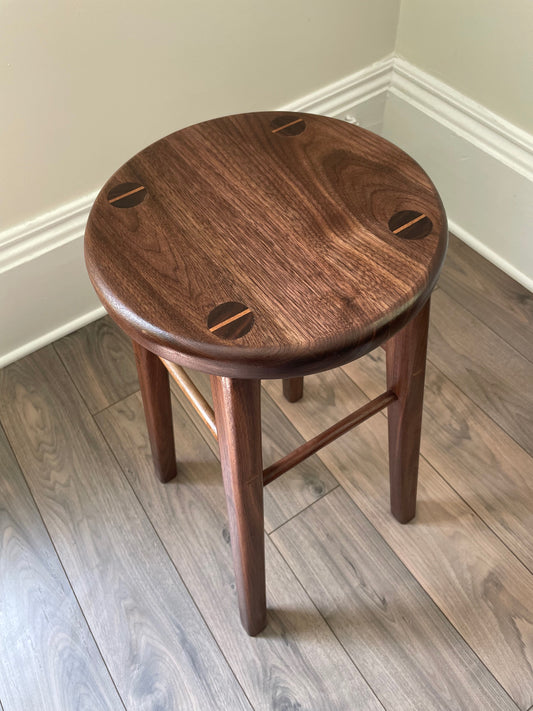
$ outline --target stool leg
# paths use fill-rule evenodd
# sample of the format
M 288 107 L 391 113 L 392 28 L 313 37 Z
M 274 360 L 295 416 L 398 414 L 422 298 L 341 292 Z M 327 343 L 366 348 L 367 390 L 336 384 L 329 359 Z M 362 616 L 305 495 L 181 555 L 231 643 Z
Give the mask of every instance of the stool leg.
M 266 625 L 265 557 L 264 546 L 263 481 L 261 440 L 260 381 L 235 379 L 225 377 L 211 376 L 211 383 L 229 521 L 231 542 L 241 621 L 249 635 L 257 635 Z
M 168 373 L 158 357 L 150 351 L 133 341 L 133 345 L 145 415 L 155 470 L 158 477 L 162 482 L 166 482 L 175 477 L 177 472 L 172 419 L 172 414 Z
M 290 402 L 295 402 L 301 399 L 303 395 L 303 377 L 295 377 L 291 378 L 283 379 L 283 393 L 286 399 Z
M 391 490 L 391 510 L 396 519 L 402 523 L 406 523 L 414 517 L 416 508 L 416 498 L 420 444 L 426 358 L 430 303 L 429 299 L 420 312 L 400 331 L 388 341 L 386 350 L 387 388 L 395 392 L 398 399 L 389 405 L 388 412 L 390 484 Z

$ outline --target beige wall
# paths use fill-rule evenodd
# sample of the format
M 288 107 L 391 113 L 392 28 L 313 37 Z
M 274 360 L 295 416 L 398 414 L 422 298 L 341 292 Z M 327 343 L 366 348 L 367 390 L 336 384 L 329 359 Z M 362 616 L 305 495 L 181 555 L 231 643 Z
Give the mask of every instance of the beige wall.
M 191 123 L 225 113 L 276 108 L 370 64 L 394 50 L 400 0 L 228 0 L 84 0 L 50 0 L 38 2 L 6 0 L 0 4 L 0 169 L 7 187 L 0 190 L 0 231 L 94 191 L 123 162 L 140 148 L 163 135 Z
M 402 0 L 396 50 L 399 55 L 525 130 L 533 133 L 533 102 L 532 98 L 533 64 L 533 0 Z

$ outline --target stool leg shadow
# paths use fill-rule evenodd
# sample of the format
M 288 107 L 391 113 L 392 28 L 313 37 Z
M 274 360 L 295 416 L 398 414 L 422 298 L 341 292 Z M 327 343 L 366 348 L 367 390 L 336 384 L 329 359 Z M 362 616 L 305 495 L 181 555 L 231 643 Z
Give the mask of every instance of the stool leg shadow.
M 391 512 L 400 523 L 407 523 L 415 516 L 423 401 L 430 303 L 429 299 L 420 312 L 400 331 L 387 342 L 386 353 L 387 388 L 397 394 L 397 400 L 389 405 L 388 411 L 389 465 L 391 498 Z
M 296 402 L 302 398 L 303 394 L 303 384 L 304 380 L 303 376 L 301 377 L 296 377 L 283 379 L 283 393 L 286 400 L 292 403 Z
M 263 630 L 266 625 L 265 554 L 264 540 L 263 479 L 261 439 L 260 381 L 235 379 L 211 375 L 211 382 L 223 477 L 229 520 L 231 542 L 239 607 L 242 624 L 249 635 L 254 636 Z
M 168 372 L 157 356 L 133 340 L 133 345 L 145 416 L 156 474 L 161 482 L 167 482 L 175 477 L 177 473 L 169 382 Z

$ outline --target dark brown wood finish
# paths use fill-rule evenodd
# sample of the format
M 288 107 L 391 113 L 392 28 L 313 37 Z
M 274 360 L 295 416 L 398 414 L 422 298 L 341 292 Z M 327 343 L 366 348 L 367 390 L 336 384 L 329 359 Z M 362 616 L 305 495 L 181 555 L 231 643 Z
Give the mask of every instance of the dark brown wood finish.
M 260 381 L 235 379 L 212 376 L 211 381 L 217 430 L 219 435 L 220 456 L 228 511 L 230 534 L 241 620 L 244 627 L 250 635 L 257 635 L 266 626 L 266 606 L 262 459 L 261 440 Z
M 398 521 L 405 524 L 415 516 L 424 386 L 430 303 L 429 299 L 420 312 L 400 331 L 389 341 L 386 353 L 387 375 L 387 386 L 398 398 L 389 405 L 388 413 L 389 443 L 389 462 L 391 497 L 391 511 Z
M 135 156 L 107 182 L 93 206 L 86 233 L 86 259 L 92 282 L 111 315 L 133 339 L 150 440 L 159 479 L 167 482 L 176 472 L 167 368 L 176 371 L 202 417 L 218 435 L 228 509 L 241 619 L 250 635 L 258 634 L 266 624 L 260 399 L 260 378 L 284 378 L 284 394 L 292 403 L 302 397 L 304 375 L 349 362 L 397 334 L 389 350 L 389 387 L 382 396 L 266 469 L 267 483 L 398 397 L 402 404 L 390 410 L 391 497 L 394 516 L 405 522 L 414 515 L 421 412 L 427 320 L 416 314 L 428 299 L 441 267 L 447 243 L 446 219 L 439 196 L 422 169 L 402 151 L 373 134 L 338 121 L 317 116 L 269 112 L 226 117 L 193 126 L 164 138 Z M 206 401 L 180 366 L 189 366 L 212 376 L 215 424 Z
M 168 373 L 160 358 L 134 341 L 133 345 L 146 420 L 150 441 L 155 470 L 160 481 L 167 482 L 176 476 L 177 472 L 172 419 L 169 380 Z
M 287 378 L 283 380 L 283 393 L 286 399 L 290 402 L 296 402 L 303 397 L 303 388 L 304 382 L 303 377 L 296 377 L 294 378 Z
M 266 112 L 220 118 L 181 130 L 153 144 L 126 163 L 105 185 L 93 206 L 86 233 L 86 259 L 92 282 L 112 317 L 137 341 L 168 360 L 212 374 L 251 379 L 295 377 L 344 363 L 370 350 L 402 327 L 429 295 L 441 267 L 447 240 L 446 220 L 438 194 L 423 170 L 401 150 L 374 134 L 338 120 L 308 114 Z M 233 304 L 244 308 L 212 324 L 211 320 Z M 410 226 L 405 226 L 416 217 L 396 225 L 397 215 L 424 216 Z M 142 202 L 120 209 L 115 207 L 142 195 Z

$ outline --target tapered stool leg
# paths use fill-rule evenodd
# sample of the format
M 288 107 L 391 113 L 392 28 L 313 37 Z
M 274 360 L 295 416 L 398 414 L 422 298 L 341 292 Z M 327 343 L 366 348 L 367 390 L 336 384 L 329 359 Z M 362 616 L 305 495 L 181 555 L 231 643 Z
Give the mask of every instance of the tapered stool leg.
M 402 523 L 406 523 L 414 517 L 416 509 L 416 499 L 422 416 L 430 303 L 429 299 L 420 312 L 400 331 L 388 341 L 386 350 L 387 388 L 397 394 L 397 400 L 389 405 L 388 412 L 390 487 L 391 489 L 391 510 L 396 519 Z
M 286 399 L 290 402 L 295 402 L 301 399 L 303 395 L 303 377 L 294 377 L 292 378 L 283 379 L 283 393 Z
M 225 377 L 211 376 L 211 382 L 223 477 L 228 511 L 233 558 L 241 621 L 248 634 L 256 636 L 266 625 L 265 563 L 264 546 L 263 483 L 261 440 L 260 381 L 235 379 Z
M 172 415 L 168 372 L 157 356 L 134 341 L 133 342 L 139 381 L 155 470 L 158 477 L 162 482 L 166 482 L 175 477 L 177 472 L 172 419 Z

